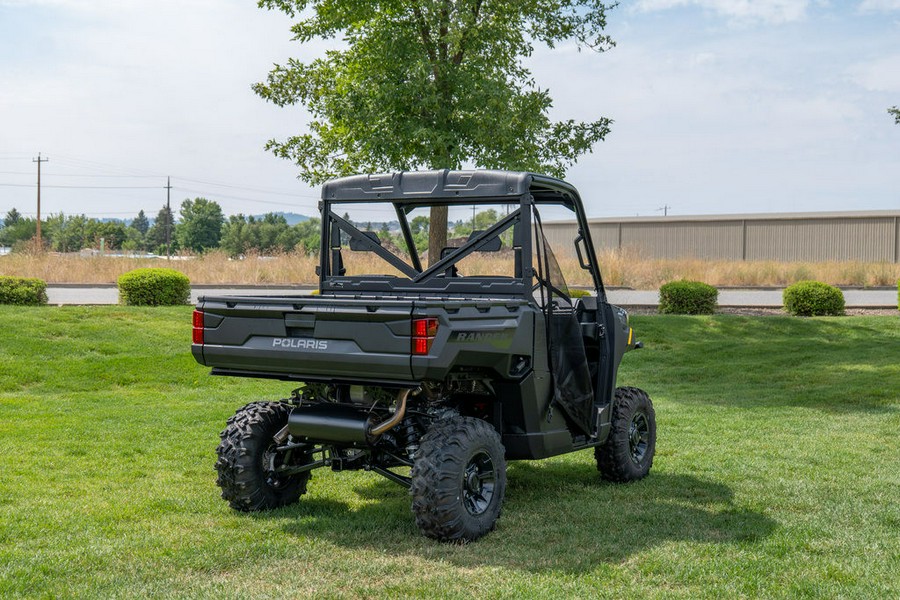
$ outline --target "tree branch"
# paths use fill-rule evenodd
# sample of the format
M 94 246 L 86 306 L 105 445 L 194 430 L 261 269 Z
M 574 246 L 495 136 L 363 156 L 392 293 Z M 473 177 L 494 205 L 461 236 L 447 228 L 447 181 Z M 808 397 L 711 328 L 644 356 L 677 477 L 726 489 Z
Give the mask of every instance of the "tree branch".
M 412 3 L 412 8 L 418 27 L 419 32 L 421 39 L 432 65 L 436 65 L 437 61 L 437 57 L 433 46 L 433 42 L 431 38 L 431 33 L 427 23 L 417 2 L 413 1 Z
M 438 41 L 439 59 L 441 63 L 445 63 L 447 61 L 448 53 L 448 44 L 447 37 L 449 29 L 449 10 L 450 0 L 444 0 L 440 11 L 439 34 Z
M 453 56 L 451 60 L 454 65 L 460 65 L 465 55 L 466 46 L 471 30 L 477 27 L 478 19 L 480 15 L 480 11 L 482 4 L 482 0 L 476 0 L 475 4 L 472 8 L 472 21 L 470 25 L 464 29 L 461 35 L 459 47 L 457 51 Z

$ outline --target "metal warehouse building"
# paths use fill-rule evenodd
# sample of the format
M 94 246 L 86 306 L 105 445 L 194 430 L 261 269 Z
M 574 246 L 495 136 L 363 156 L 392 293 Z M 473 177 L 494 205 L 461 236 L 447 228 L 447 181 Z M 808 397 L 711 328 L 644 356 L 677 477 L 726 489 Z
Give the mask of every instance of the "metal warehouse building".
M 900 262 L 900 211 L 861 211 L 851 212 L 789 213 L 729 215 L 610 218 L 588 219 L 596 249 L 628 249 L 638 251 L 644 258 L 692 258 L 726 260 L 761 260 L 817 262 L 828 261 Z M 575 233 L 575 222 L 544 223 L 544 232 L 553 240 L 571 240 Z

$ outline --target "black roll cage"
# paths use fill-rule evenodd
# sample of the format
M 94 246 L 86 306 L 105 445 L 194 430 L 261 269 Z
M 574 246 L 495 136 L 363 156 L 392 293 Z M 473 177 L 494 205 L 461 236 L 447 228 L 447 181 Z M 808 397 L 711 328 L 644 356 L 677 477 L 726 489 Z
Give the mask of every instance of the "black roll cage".
M 472 296 L 476 297 L 515 296 L 532 300 L 532 276 L 537 273 L 532 262 L 532 235 L 522 235 L 541 223 L 532 213 L 534 205 L 563 205 L 575 213 L 578 225 L 576 248 L 580 264 L 590 272 L 599 298 L 605 302 L 604 290 L 581 201 L 575 188 L 563 181 L 550 177 L 528 173 L 483 170 L 467 171 L 442 170 L 353 176 L 330 181 L 324 185 L 319 209 L 322 216 L 319 274 L 321 292 L 335 294 L 381 293 L 386 295 L 430 292 L 442 296 Z M 415 246 L 407 216 L 416 208 L 440 205 L 484 205 L 488 204 L 516 205 L 515 209 L 485 231 L 479 232 L 431 266 L 424 268 Z M 332 210 L 333 205 L 388 203 L 393 204 L 410 257 L 409 263 L 382 246 L 375 236 L 361 230 Z M 477 251 L 509 229 L 514 229 L 514 249 L 519 255 L 520 267 L 515 277 L 491 276 L 447 277 L 446 273 L 458 262 Z M 347 276 L 343 274 L 341 254 L 342 233 L 348 237 L 352 249 L 373 252 L 405 276 L 363 275 Z M 584 244 L 586 257 L 581 254 L 580 242 Z

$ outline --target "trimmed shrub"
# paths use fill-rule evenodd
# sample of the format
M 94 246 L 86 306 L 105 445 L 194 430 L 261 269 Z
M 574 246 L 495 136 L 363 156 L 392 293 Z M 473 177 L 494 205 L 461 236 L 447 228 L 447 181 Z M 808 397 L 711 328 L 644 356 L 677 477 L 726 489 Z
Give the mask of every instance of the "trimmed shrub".
M 572 288 L 568 289 L 570 299 L 574 299 L 579 298 L 586 297 L 591 295 L 590 291 L 584 289 Z
M 659 312 L 666 314 L 713 314 L 717 307 L 718 290 L 714 287 L 701 282 L 684 280 L 679 280 L 666 283 L 659 288 Z
M 827 315 L 838 316 L 844 314 L 845 300 L 841 290 L 833 286 L 817 281 L 806 280 L 798 282 L 785 288 L 783 292 L 783 301 L 785 310 L 792 315 L 799 316 L 823 316 Z
M 0 304 L 25 305 L 42 305 L 47 304 L 48 300 L 46 292 L 46 284 L 43 280 L 35 278 L 25 278 L 9 276 L 0 276 Z
M 120 302 L 127 305 L 146 306 L 159 306 L 187 304 L 190 297 L 190 282 L 187 276 L 182 273 L 172 269 L 162 268 L 141 268 L 125 273 L 118 278 L 118 286 Z

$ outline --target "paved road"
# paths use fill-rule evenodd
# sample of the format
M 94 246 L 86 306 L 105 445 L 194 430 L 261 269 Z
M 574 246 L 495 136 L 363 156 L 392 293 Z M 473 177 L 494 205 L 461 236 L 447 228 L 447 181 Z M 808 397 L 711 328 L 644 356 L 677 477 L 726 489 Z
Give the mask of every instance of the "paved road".
M 118 300 L 117 288 L 113 285 L 97 286 L 49 285 L 47 290 L 50 304 L 116 304 Z M 719 291 L 719 305 L 725 307 L 782 307 L 782 289 L 725 289 Z M 195 303 L 200 295 L 214 296 L 219 295 L 286 295 L 309 294 L 313 287 L 215 287 L 199 286 L 192 289 L 191 301 Z M 897 289 L 885 289 L 865 290 L 853 289 L 843 290 L 847 307 L 888 308 L 897 308 Z M 609 300 L 615 304 L 630 306 L 657 306 L 659 293 L 655 290 L 639 290 L 613 289 L 608 292 Z
M 49 304 L 66 305 L 70 304 L 79 305 L 105 305 L 118 303 L 118 292 L 115 285 L 82 286 L 67 285 L 63 286 L 48 285 L 47 290 Z M 269 287 L 261 288 L 239 287 L 215 287 L 199 286 L 192 288 L 191 303 L 196 303 L 199 296 L 204 295 L 214 296 L 219 295 L 285 295 L 308 294 L 315 288 L 309 287 Z

